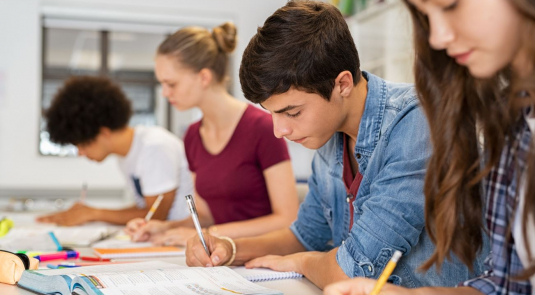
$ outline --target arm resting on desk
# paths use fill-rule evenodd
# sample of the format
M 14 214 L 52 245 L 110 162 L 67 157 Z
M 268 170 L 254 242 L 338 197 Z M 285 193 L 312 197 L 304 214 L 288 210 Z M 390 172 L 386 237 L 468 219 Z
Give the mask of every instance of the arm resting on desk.
M 139 217 L 143 219 L 158 196 L 146 196 L 146 208 L 138 208 L 135 206 L 117 210 L 101 209 L 88 206 L 82 203 L 77 203 L 67 210 L 65 211 L 37 218 L 37 222 L 54 223 L 59 225 L 70 226 L 77 225 L 93 221 L 102 221 L 117 224 L 124 225 L 130 220 Z M 153 216 L 154 219 L 159 219 L 161 220 L 166 218 L 173 202 L 176 190 L 164 193 L 164 197 L 158 208 Z

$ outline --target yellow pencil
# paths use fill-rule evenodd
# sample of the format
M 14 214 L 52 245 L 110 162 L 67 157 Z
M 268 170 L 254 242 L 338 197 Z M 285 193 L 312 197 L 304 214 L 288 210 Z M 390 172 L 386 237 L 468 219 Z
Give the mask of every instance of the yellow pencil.
M 402 252 L 396 250 L 387 265 L 384 269 L 375 286 L 371 293 L 368 295 L 378 295 L 390 276 L 394 270 L 396 266 L 397 262 L 398 262 L 402 255 Z
M 145 221 L 148 222 L 152 217 L 155 212 L 160 204 L 163 198 L 163 195 L 160 194 L 157 198 L 148 212 L 145 218 Z

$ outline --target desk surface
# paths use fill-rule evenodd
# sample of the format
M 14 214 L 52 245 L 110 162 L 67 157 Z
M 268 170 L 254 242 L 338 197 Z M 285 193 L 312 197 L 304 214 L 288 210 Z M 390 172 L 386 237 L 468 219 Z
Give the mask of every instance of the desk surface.
M 322 291 L 313 284 L 307 278 L 303 278 L 299 279 L 275 280 L 274 281 L 262 282 L 257 283 L 257 284 L 270 288 L 282 291 L 285 295 L 318 294 L 322 294 Z M 0 283 L 0 295 L 35 295 L 35 293 L 10 285 Z M 168 257 L 164 258 L 153 259 L 185 266 L 185 257 Z M 81 255 L 89 256 L 93 256 L 93 252 L 91 248 L 77 248 Z M 49 263 L 57 264 L 62 261 L 52 261 Z M 148 259 L 137 259 L 136 261 L 145 261 Z M 48 262 L 45 262 L 40 265 L 45 267 Z M 130 259 L 127 261 L 134 261 Z
M 263 286 L 281 291 L 286 295 L 317 294 L 322 294 L 322 291 L 313 284 L 307 278 L 303 278 L 299 279 L 295 279 L 279 280 L 256 283 Z M 5 295 L 35 295 L 35 293 L 10 285 L 4 284 L 0 284 L 0 294 Z M 158 258 L 157 260 L 173 263 L 180 265 L 186 265 L 185 261 L 185 257 L 173 257 L 169 258 Z M 89 248 L 84 248 L 80 249 L 76 249 L 83 255 L 92 255 L 92 250 Z M 50 263 L 56 264 L 60 263 L 60 261 L 51 261 Z M 140 259 L 139 259 L 135 261 L 145 261 Z M 43 267 L 47 262 L 41 264 Z

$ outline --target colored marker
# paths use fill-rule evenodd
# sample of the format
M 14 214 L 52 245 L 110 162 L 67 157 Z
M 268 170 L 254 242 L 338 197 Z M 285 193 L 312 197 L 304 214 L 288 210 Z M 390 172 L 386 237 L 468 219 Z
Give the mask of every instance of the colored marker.
M 52 260 L 63 260 L 71 258 L 78 258 L 79 256 L 79 252 L 75 251 L 63 251 L 61 252 L 49 254 L 44 254 L 35 256 L 34 258 L 38 259 L 40 262 Z

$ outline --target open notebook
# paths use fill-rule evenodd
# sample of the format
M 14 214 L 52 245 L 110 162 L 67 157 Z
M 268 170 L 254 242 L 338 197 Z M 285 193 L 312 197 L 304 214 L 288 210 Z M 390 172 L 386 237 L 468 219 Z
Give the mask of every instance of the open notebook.
M 199 268 L 193 267 L 184 267 L 164 262 L 155 261 L 147 262 L 94 266 L 48 270 L 36 270 L 24 271 L 17 286 L 41 294 L 59 294 L 63 295 L 74 294 L 105 295 L 139 294 L 196 295 L 200 294 L 223 295 L 249 294 L 268 295 L 282 295 L 282 292 L 257 285 L 247 280 L 234 271 L 226 267 Z
M 75 227 L 59 227 L 52 230 L 60 242 L 63 246 L 78 247 L 88 247 L 92 244 L 111 235 L 115 234 L 118 230 L 118 227 L 108 226 L 79 226 Z
M 268 281 L 272 280 L 289 279 L 302 278 L 304 275 L 294 272 L 282 272 L 274 271 L 269 269 L 261 268 L 247 269 L 244 267 L 234 267 L 233 270 L 248 280 L 254 282 Z
M 158 257 L 181 256 L 185 255 L 185 249 L 178 247 L 164 246 L 160 247 L 155 246 L 151 247 L 125 248 L 111 248 L 107 249 L 101 248 L 94 248 L 94 253 L 98 256 L 105 259 L 124 258 L 141 258 Z

